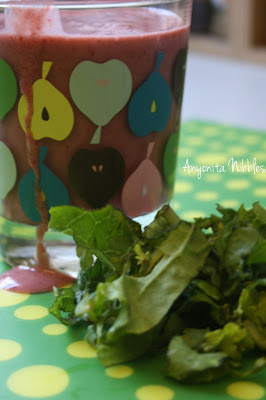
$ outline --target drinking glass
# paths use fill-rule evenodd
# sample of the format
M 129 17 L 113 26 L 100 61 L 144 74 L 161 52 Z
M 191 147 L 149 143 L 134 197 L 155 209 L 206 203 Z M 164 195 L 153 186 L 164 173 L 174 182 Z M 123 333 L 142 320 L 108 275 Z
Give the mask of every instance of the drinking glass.
M 169 202 L 174 185 L 181 110 L 192 4 L 192 0 L 149 0 L 55 1 L 15 0 L 0 2 L 0 192 L 1 210 L 0 233 L 1 253 L 8 264 L 34 268 L 58 268 L 64 271 L 67 267 L 71 270 L 78 264 L 72 243 L 67 236 L 47 231 L 50 208 L 59 205 L 72 205 L 88 209 L 100 208 L 109 203 L 122 210 L 130 217 L 136 219 L 155 212 L 162 205 Z

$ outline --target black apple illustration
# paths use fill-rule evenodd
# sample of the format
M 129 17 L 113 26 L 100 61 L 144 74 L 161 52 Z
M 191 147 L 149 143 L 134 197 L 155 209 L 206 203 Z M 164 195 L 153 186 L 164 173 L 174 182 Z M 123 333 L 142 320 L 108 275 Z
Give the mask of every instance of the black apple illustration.
M 77 192 L 88 204 L 95 208 L 102 207 L 120 187 L 124 181 L 125 171 L 125 163 L 121 154 L 116 149 L 109 147 L 97 150 L 80 149 L 76 152 L 70 161 L 69 172 L 70 181 Z

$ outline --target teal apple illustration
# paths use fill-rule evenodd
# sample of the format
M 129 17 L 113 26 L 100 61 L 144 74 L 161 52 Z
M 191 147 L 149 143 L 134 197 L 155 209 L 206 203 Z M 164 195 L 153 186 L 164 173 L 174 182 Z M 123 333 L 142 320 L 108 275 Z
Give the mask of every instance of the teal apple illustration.
M 71 95 L 74 102 L 80 111 L 84 114 L 95 124 L 99 127 L 96 131 L 91 143 L 100 143 L 101 127 L 109 123 L 114 116 L 124 107 L 129 99 L 132 89 L 132 77 L 129 68 L 121 60 L 112 59 L 105 63 L 100 64 L 89 61 L 84 61 L 78 64 L 71 74 L 69 86 Z
M 163 169 L 166 180 L 168 184 L 171 189 L 173 188 L 175 182 L 175 178 L 177 163 L 177 158 L 178 144 L 179 136 L 177 133 L 173 133 L 169 138 L 165 147 L 163 161 Z
M 15 75 L 9 64 L 2 59 L 0 59 L 0 120 L 2 120 L 5 116 L 12 108 L 16 102 L 17 94 L 17 83 Z
M 170 89 L 165 79 L 159 71 L 160 66 L 164 56 L 164 53 L 159 53 L 155 70 L 135 93 L 130 101 L 128 115 L 128 120 L 131 130 L 138 136 L 143 137 L 152 132 L 160 132 L 164 130 L 170 117 L 172 99 Z
M 40 147 L 40 154 L 39 166 L 40 174 L 40 187 L 43 193 L 48 210 L 51 207 L 61 205 L 70 205 L 70 198 L 67 190 L 65 186 L 57 176 L 46 166 L 43 163 L 49 147 Z M 29 219 L 30 219 L 34 222 L 41 222 L 41 217 L 36 204 L 36 187 L 35 189 L 36 179 L 34 171 L 31 168 L 22 178 L 19 184 L 19 198 L 22 209 Z

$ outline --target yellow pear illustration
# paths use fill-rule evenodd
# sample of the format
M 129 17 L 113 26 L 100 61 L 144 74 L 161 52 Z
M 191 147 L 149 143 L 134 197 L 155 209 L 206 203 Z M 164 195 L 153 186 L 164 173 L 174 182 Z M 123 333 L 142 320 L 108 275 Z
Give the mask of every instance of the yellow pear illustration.
M 58 141 L 64 140 L 70 133 L 73 127 L 74 121 L 74 114 L 71 105 L 64 95 L 49 82 L 46 78 L 52 65 L 52 62 L 44 61 L 42 68 L 42 78 L 35 81 L 32 88 L 33 90 L 33 112 L 31 122 L 31 129 L 34 139 L 37 140 L 48 137 Z M 22 129 L 26 132 L 25 120 L 28 113 L 28 106 L 27 101 L 24 95 L 22 95 L 19 101 L 18 108 L 18 116 Z

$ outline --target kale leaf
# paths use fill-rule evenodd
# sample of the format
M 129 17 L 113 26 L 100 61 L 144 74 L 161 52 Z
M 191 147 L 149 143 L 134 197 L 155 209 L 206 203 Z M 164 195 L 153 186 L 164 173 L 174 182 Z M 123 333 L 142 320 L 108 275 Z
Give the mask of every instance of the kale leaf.
M 128 361 L 164 348 L 166 355 L 165 373 L 176 380 L 191 383 L 209 382 L 230 374 L 244 377 L 265 367 L 266 359 L 263 355 L 266 349 L 266 210 L 257 203 L 247 211 L 242 204 L 238 211 L 217 206 L 218 214 L 188 222 L 179 218 L 169 206 L 164 206 L 157 214 L 154 221 L 143 230 L 139 224 L 129 219 L 120 211 L 109 205 L 100 210 L 88 211 L 70 206 L 55 207 L 51 209 L 50 228 L 72 235 L 76 243 L 81 266 L 76 290 L 55 289 L 56 301 L 49 311 L 64 323 L 71 325 L 83 323 L 87 325 L 86 339 L 97 349 L 98 357 L 105 367 Z M 257 357 L 250 369 L 246 369 L 246 357 L 253 354 Z

